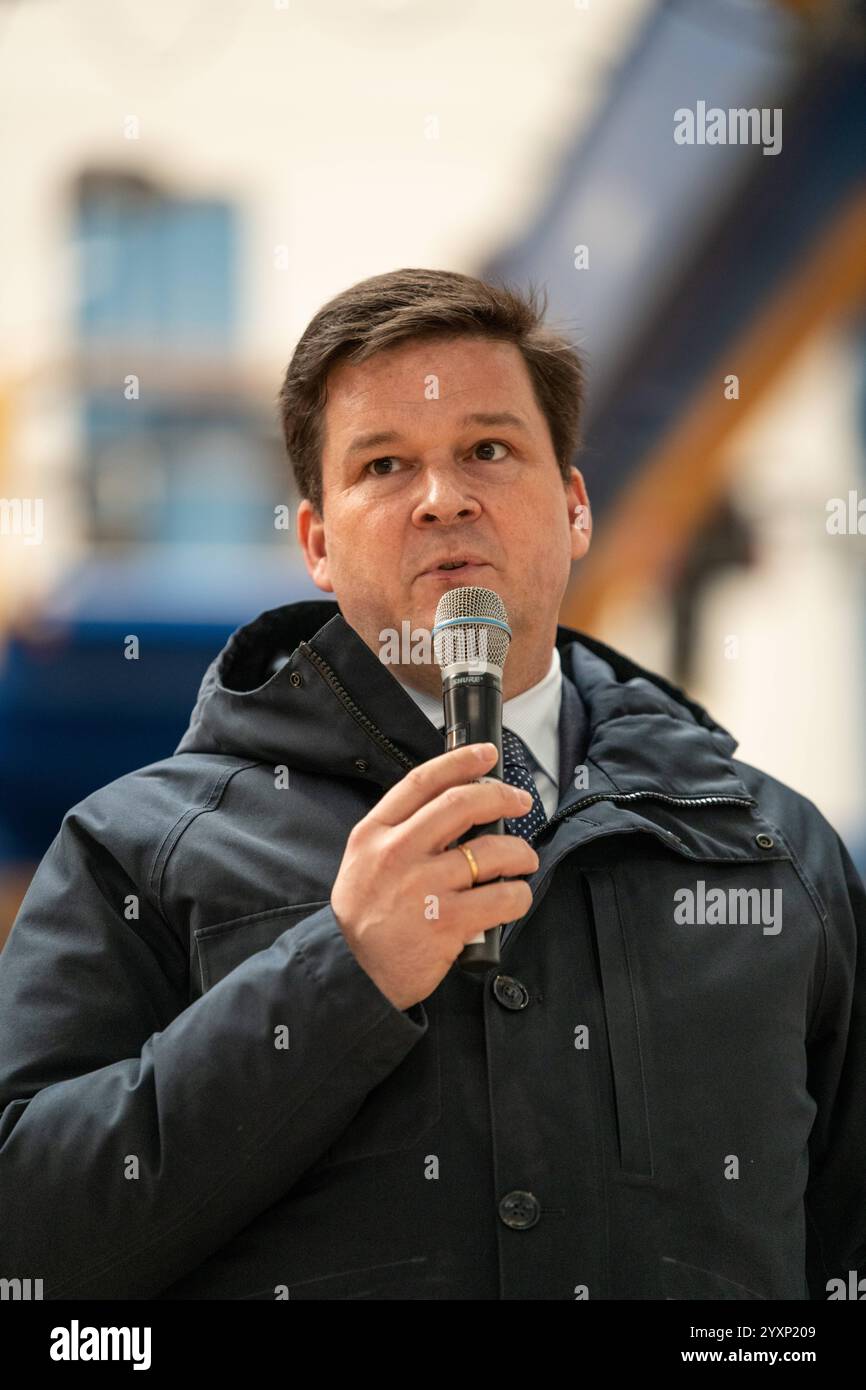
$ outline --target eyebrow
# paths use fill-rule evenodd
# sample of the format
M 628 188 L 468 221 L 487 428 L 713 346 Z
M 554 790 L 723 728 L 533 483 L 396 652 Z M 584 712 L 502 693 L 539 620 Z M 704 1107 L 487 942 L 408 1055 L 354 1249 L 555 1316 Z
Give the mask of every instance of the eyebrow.
M 523 430 L 528 430 L 527 422 L 520 417 L 510 412 L 487 413 L 483 412 L 473 412 L 463 417 L 458 423 L 462 426 L 475 424 L 487 427 L 508 427 Z M 397 431 L 379 431 L 358 435 L 352 440 L 345 454 L 346 458 L 374 447 L 399 441 L 402 437 Z

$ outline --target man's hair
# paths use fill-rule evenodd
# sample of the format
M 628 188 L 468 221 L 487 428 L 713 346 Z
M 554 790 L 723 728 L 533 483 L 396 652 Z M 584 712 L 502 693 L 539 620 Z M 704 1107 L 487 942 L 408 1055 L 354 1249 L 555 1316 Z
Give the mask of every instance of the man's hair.
M 526 294 L 451 271 L 405 268 L 365 279 L 332 298 L 314 315 L 297 344 L 280 389 L 278 399 L 283 434 L 300 496 L 309 500 L 320 517 L 323 513 L 322 450 L 327 375 L 338 362 L 361 363 L 380 351 L 410 340 L 480 336 L 513 343 L 524 357 L 539 408 L 546 418 L 559 468 L 565 482 L 579 443 L 585 379 L 582 360 L 572 343 L 543 323 L 548 301 L 531 286 Z

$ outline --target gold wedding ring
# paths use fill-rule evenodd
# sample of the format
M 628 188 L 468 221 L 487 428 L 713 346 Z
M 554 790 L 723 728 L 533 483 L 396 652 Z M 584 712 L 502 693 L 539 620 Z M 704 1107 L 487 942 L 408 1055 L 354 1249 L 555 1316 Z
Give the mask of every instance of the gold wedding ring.
M 478 879 L 479 873 L 477 862 L 471 850 L 467 844 L 460 844 L 456 847 L 459 848 L 466 858 L 472 873 L 472 882 L 471 887 L 474 887 Z

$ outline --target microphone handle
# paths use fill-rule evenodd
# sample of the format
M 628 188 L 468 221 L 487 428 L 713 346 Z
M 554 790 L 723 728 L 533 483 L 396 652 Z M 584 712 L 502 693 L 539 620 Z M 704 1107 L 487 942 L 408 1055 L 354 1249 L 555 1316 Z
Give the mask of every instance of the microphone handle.
M 483 672 L 459 672 L 453 675 L 443 675 L 443 699 L 446 751 L 470 743 L 490 742 L 494 744 L 498 753 L 496 765 L 476 781 L 503 781 L 502 744 L 502 694 L 500 678 L 489 670 Z M 482 973 L 500 964 L 501 923 L 473 938 L 461 951 L 456 962 L 462 969 L 475 973 Z M 448 848 L 452 847 L 486 834 L 504 835 L 504 819 L 500 818 L 490 823 L 473 825 Z M 504 876 L 500 875 L 486 882 L 501 881 Z

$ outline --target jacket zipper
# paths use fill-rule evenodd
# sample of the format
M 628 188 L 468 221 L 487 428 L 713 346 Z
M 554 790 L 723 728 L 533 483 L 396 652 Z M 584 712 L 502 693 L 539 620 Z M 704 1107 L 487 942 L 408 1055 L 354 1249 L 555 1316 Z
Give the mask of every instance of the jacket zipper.
M 723 804 L 740 805 L 746 807 L 757 805 L 755 798 L 743 798 L 731 796 L 713 796 L 677 797 L 654 791 L 638 791 L 629 793 L 595 793 L 556 813 L 528 837 L 530 843 L 551 826 L 575 814 L 586 806 L 602 800 L 614 802 L 648 799 L 660 800 L 670 804 L 681 805 Z
M 361 723 L 373 739 L 393 758 L 408 771 L 415 766 L 414 762 L 405 755 L 400 748 L 385 736 L 356 703 L 352 699 L 327 662 L 303 640 L 299 645 L 299 649 L 317 668 L 353 717 Z

